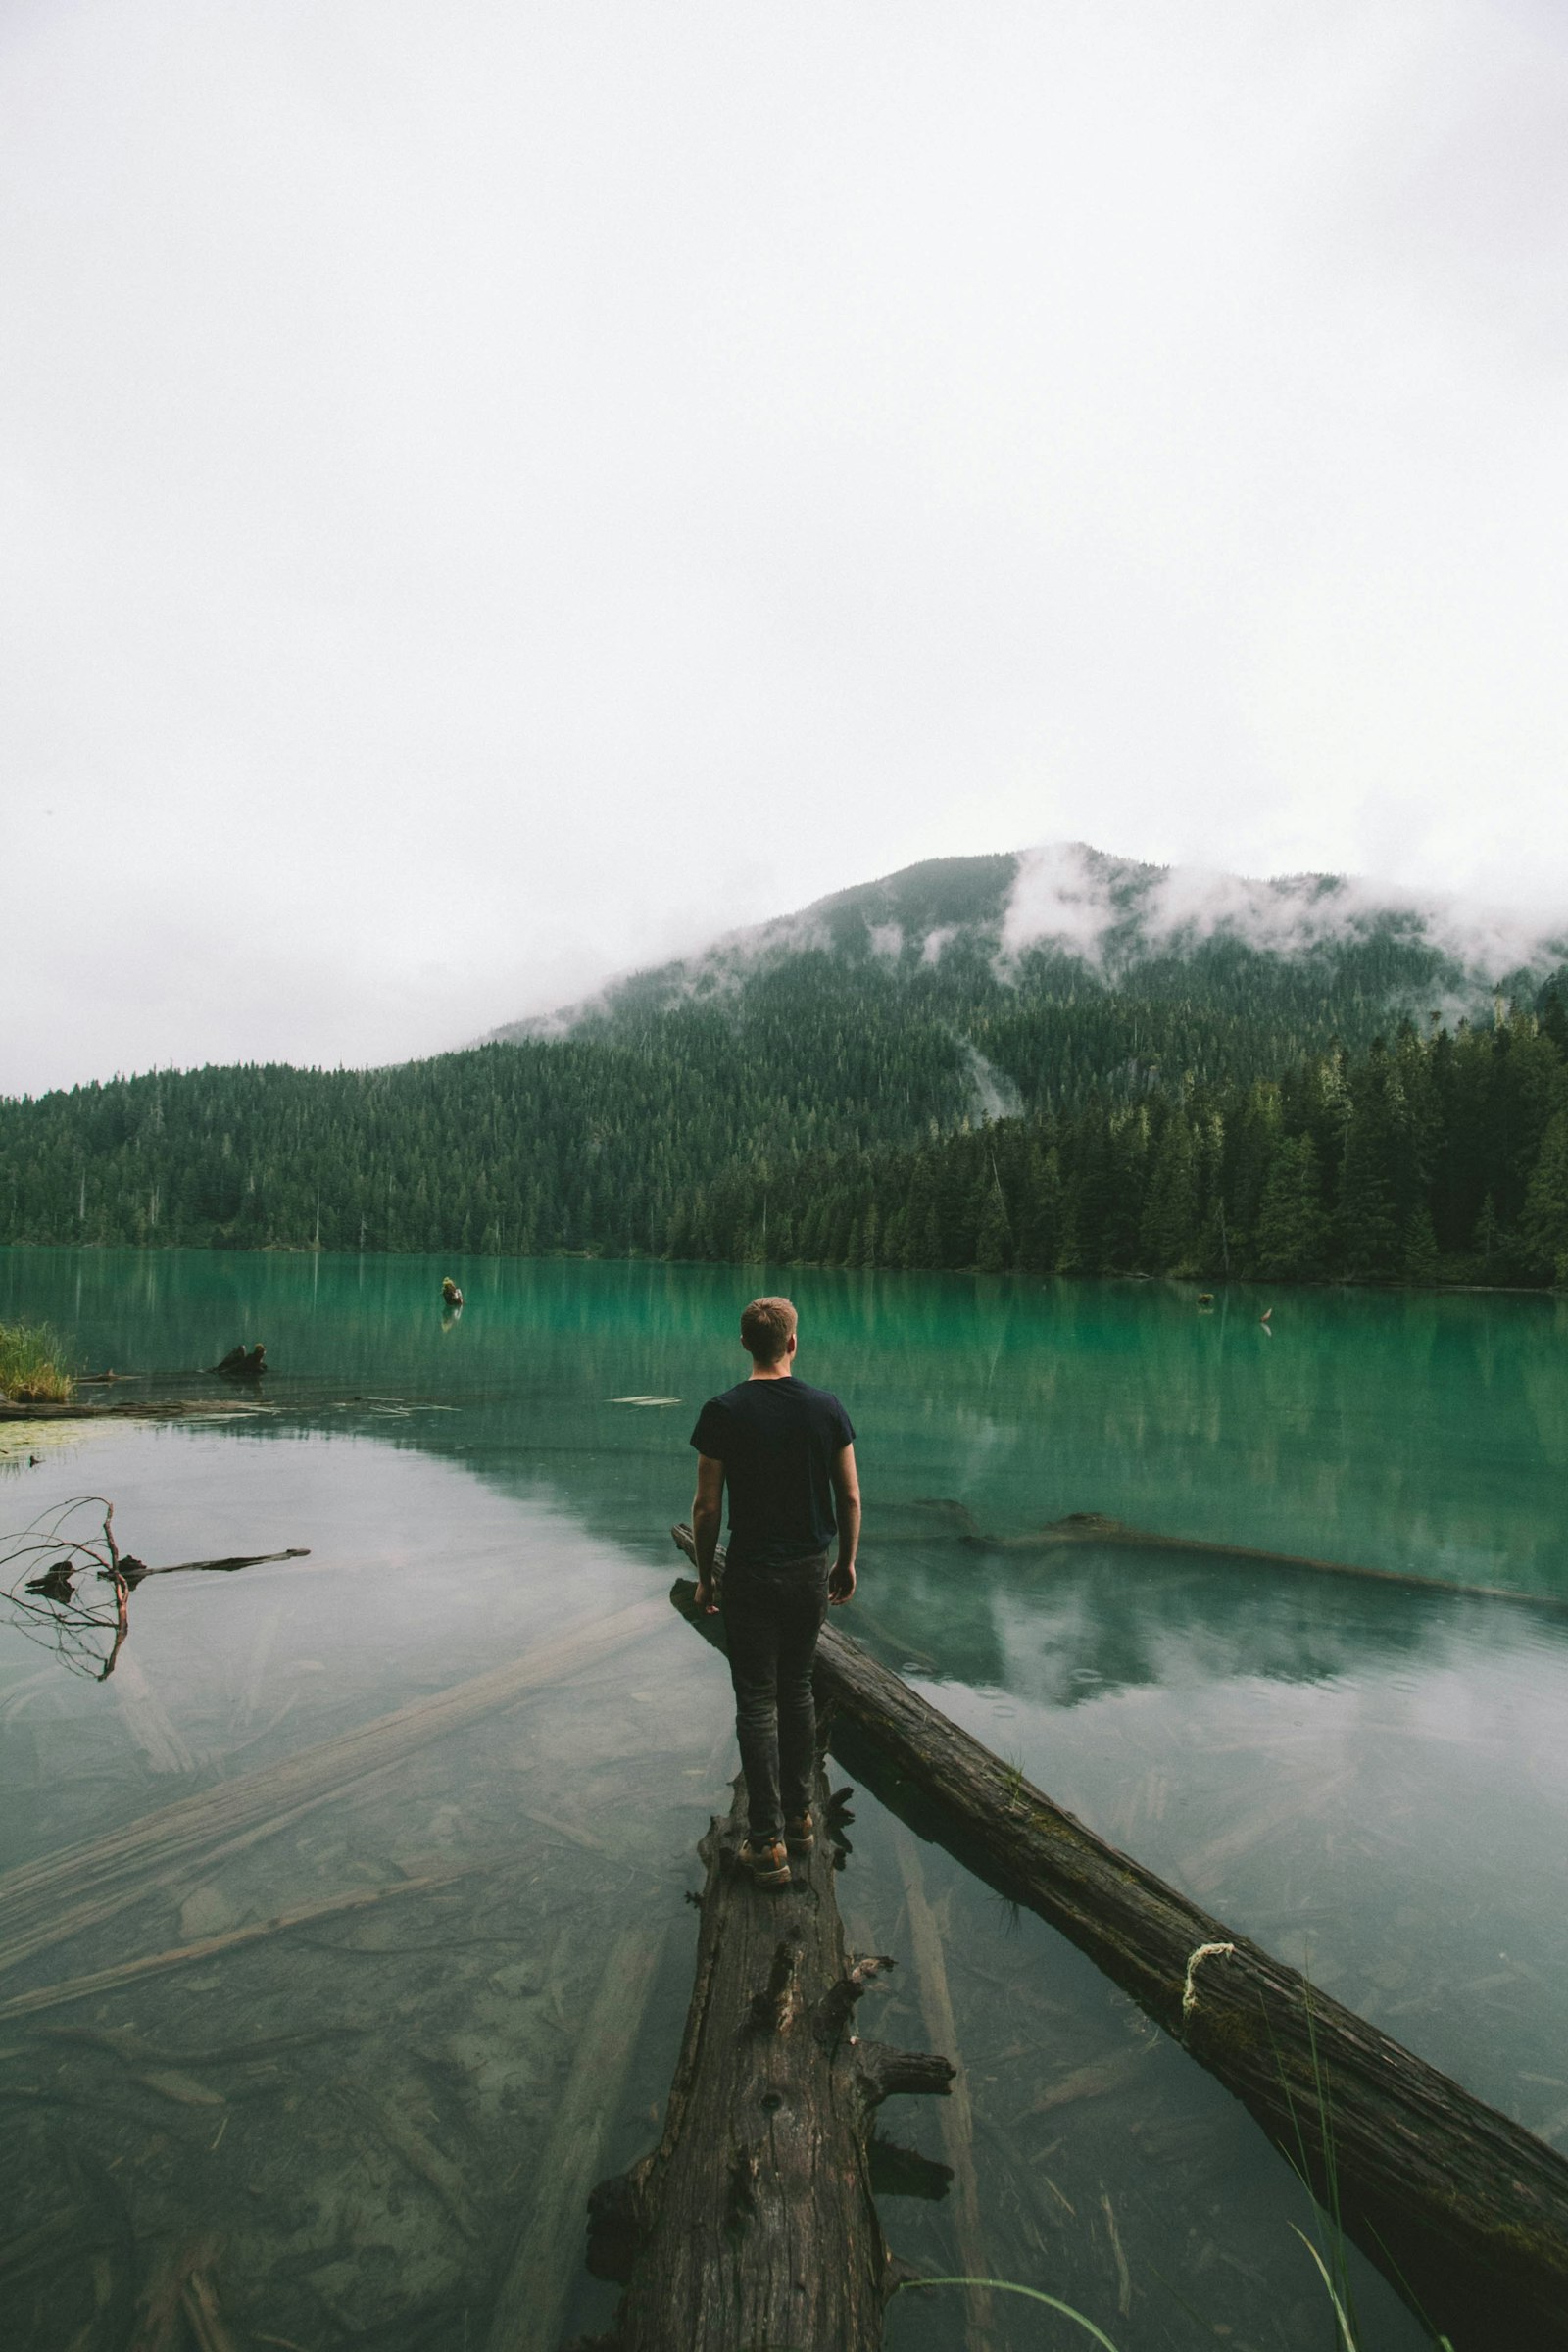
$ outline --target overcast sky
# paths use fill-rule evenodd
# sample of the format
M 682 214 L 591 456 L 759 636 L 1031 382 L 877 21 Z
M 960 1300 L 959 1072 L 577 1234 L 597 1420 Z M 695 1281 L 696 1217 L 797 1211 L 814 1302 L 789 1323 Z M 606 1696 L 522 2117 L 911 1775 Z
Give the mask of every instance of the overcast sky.
M 1123 855 L 1268 872 L 1319 865 L 1568 907 L 1568 19 L 1557 0 L 1062 0 L 749 1 L 504 0 L 6 0 L 0 16 L 0 762 L 6 955 L 0 964 L 0 1090 L 212 1058 L 387 1059 L 464 1040 L 620 969 L 923 857 L 1079 837 Z

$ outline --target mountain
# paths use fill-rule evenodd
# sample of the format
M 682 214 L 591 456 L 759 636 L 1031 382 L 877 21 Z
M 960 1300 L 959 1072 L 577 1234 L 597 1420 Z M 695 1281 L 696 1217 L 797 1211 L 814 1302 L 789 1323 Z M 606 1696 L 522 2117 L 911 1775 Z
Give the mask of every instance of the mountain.
M 503 1041 L 561 1034 L 620 1016 L 650 1014 L 732 996 L 749 981 L 801 956 L 827 956 L 851 968 L 934 966 L 955 939 L 987 958 L 1000 949 L 1003 921 L 1020 861 L 1014 854 L 933 859 L 829 896 L 793 914 L 725 935 L 696 956 L 640 971 L 612 983 L 602 993 L 580 1004 L 506 1025 L 492 1034 Z
M 796 913 L 722 938 L 698 956 L 628 975 L 582 1004 L 497 1030 L 497 1041 L 600 1040 L 658 1054 L 679 1037 L 757 1043 L 794 1111 L 814 1099 L 858 1027 L 876 1032 L 883 1050 L 860 1076 L 883 1089 L 873 1124 L 886 1140 L 966 1111 L 990 1117 L 1072 1105 L 1092 1088 L 1134 1094 L 1159 1071 L 1218 1080 L 1274 1071 L 1335 1040 L 1357 1046 L 1399 1021 L 1490 1017 L 1496 1000 L 1533 999 L 1568 956 L 1568 925 L 1554 938 L 1517 920 L 1324 873 L 1258 880 L 1121 859 L 1077 843 L 1005 854 L 926 861 L 828 897 Z
M 505 1025 L 492 1035 L 506 1041 L 571 1034 L 642 1033 L 649 1018 L 698 1004 L 734 1004 L 800 959 L 837 966 L 864 985 L 889 976 L 915 985 L 915 1002 L 972 1004 L 978 985 L 1015 994 L 1078 987 L 1195 1002 L 1231 1003 L 1244 991 L 1253 1010 L 1285 1008 L 1298 1018 L 1325 1004 L 1347 1009 L 1352 1023 L 1435 1011 L 1449 1019 L 1476 1013 L 1494 997 L 1534 991 L 1568 962 L 1568 919 L 1553 931 L 1512 915 L 1325 872 L 1254 880 L 1198 868 L 1164 867 L 1106 855 L 1083 844 L 1053 844 L 1013 853 L 929 860 L 831 895 L 797 912 L 723 937 L 697 956 L 632 973 L 577 1005 Z
M 287 1246 L 519 1254 L 556 1250 L 880 1264 L 1363 1275 L 1394 1279 L 1418 1267 L 1549 1278 L 1557 1262 L 1556 1188 L 1568 1220 L 1568 1124 L 1556 1145 L 1568 1026 L 1548 983 L 1563 961 L 1562 939 L 1325 874 L 1256 882 L 1142 864 L 1071 846 L 918 864 L 612 985 L 592 1001 L 433 1059 L 371 1072 L 249 1067 L 164 1073 L 0 1105 L 0 1241 Z

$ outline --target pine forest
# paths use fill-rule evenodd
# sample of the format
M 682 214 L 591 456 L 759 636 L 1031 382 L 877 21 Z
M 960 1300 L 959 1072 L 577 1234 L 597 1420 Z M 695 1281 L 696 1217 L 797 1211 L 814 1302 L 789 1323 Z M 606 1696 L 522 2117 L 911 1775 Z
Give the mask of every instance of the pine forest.
M 237 1066 L 140 1076 L 0 1104 L 0 1242 L 534 1255 L 558 1253 L 878 1267 L 1429 1284 L 1568 1282 L 1568 1022 L 1557 984 L 1519 992 L 1471 1019 L 1415 1007 L 1430 972 L 1417 950 L 1384 938 L 1313 966 L 1217 943 L 1205 955 L 1141 965 L 1132 984 L 1112 987 L 1067 959 L 1037 955 L 1006 980 L 962 941 L 936 965 L 805 951 L 669 1003 L 631 988 L 558 1037 L 526 1035 L 379 1071 Z

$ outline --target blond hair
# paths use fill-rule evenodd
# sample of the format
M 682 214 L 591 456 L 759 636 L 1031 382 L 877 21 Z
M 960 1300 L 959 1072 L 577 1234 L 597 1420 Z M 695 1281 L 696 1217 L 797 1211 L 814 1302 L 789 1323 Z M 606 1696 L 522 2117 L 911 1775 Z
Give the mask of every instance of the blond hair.
M 798 1329 L 798 1314 L 791 1300 L 783 1297 L 764 1297 L 754 1299 L 743 1311 L 740 1320 L 740 1333 L 743 1343 L 757 1364 L 771 1364 L 781 1360 L 787 1352 L 788 1342 Z

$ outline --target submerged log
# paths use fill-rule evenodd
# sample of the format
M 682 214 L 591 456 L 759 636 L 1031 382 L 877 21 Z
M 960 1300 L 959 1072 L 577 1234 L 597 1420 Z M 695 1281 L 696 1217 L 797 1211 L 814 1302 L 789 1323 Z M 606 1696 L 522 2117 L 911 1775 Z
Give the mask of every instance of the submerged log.
M 655 1982 L 667 1932 L 666 1920 L 635 1920 L 609 1945 L 597 1993 L 583 2020 L 566 2082 L 559 2094 L 548 2141 L 527 2189 L 525 2218 L 506 2264 L 491 2314 L 484 2352 L 524 2352 L 556 2344 L 581 2263 L 580 2220 L 611 2131 Z
M 239 1414 L 274 1415 L 278 1408 L 269 1403 L 231 1396 L 199 1398 L 158 1399 L 145 1396 L 109 1403 L 80 1401 L 24 1403 L 9 1399 L 0 1401 L 0 1422 L 32 1422 L 101 1418 L 172 1419 L 186 1417 L 231 1418 Z
M 985 1533 L 962 1503 L 948 1501 L 931 1506 L 942 1513 L 948 1527 L 966 1548 L 1012 1553 L 1036 1553 L 1084 1544 L 1189 1555 L 1217 1562 L 1285 1568 L 1312 1574 L 1385 1584 L 1443 1596 L 1484 1598 L 1561 1613 L 1568 1610 L 1568 1600 L 1559 1595 L 1471 1584 L 1314 1556 L 1288 1553 L 1145 1530 L 1096 1512 L 1076 1512 L 1030 1532 L 1001 1537 Z
M 1101 1839 L 830 1625 L 818 1642 L 817 1697 L 834 1712 L 833 1750 L 890 1807 L 1001 1892 L 1055 1926 L 1236 2096 L 1377 2268 L 1459 2348 L 1528 2343 L 1534 2352 L 1568 2352 L 1568 2160 Z M 696 1614 L 694 1585 L 677 1581 L 672 1601 L 711 1641 L 722 1620 Z M 671 1531 L 690 1556 L 690 1529 Z
M 209 1867 L 272 1836 L 434 1741 L 519 1701 L 527 1693 L 646 1640 L 662 1616 L 662 1604 L 649 1599 L 572 1626 L 500 1666 L 315 1744 L 259 1771 L 189 1795 L 142 1819 L 0 1874 L 0 1974 L 151 1897 L 184 1874 Z
M 811 1855 L 792 1857 L 790 1886 L 761 1889 L 736 1860 L 746 1824 L 743 1781 L 728 1820 L 714 1820 L 701 1849 L 707 1864 L 696 1973 L 685 2034 L 659 2147 L 625 2175 L 600 2184 L 591 2202 L 589 2267 L 626 2285 L 607 2346 L 617 2352 L 736 2352 L 736 2346 L 806 2346 L 870 2352 L 882 2342 L 884 2303 L 896 2280 L 873 2200 L 869 2147 L 874 2112 L 895 2091 L 946 2092 L 955 2071 L 944 2057 L 901 2052 L 854 2034 L 855 2004 L 886 1959 L 848 1956 L 833 1888 L 835 1856 L 825 1828 Z
M 993 2301 L 986 2279 L 992 2266 L 987 2256 L 974 2153 L 973 2116 L 966 2082 L 957 2076 L 948 2106 L 942 2111 L 942 2137 L 954 2183 L 954 2217 L 960 2266 L 970 2282 L 964 2290 L 966 2352 L 988 2352 L 993 2327 Z M 956 2060 L 958 2045 L 939 1925 L 926 1897 L 917 1842 L 902 1824 L 895 1842 L 904 1883 L 917 1998 L 927 2034 Z
M 460 1868 L 381 1885 L 360 1886 L 333 1896 L 302 1904 L 267 1920 L 249 1923 L 162 1951 L 126 1960 L 0 2000 L 0 2024 L 77 2000 L 119 1990 L 144 1977 L 202 1963 L 251 1943 L 348 1913 L 443 1889 L 464 1874 Z

